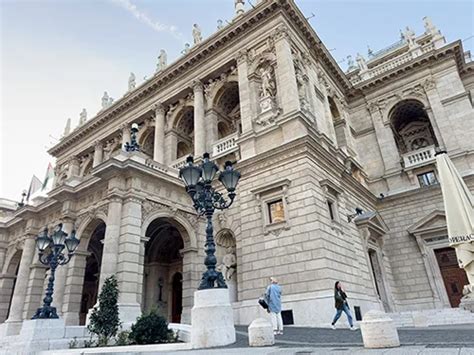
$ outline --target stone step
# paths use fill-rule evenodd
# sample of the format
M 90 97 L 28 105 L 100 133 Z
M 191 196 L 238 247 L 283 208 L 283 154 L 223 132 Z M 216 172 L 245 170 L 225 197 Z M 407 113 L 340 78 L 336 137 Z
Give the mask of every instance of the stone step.
M 435 309 L 419 311 L 412 311 L 393 313 L 388 314 L 394 321 L 397 327 L 421 327 L 438 325 L 461 324 L 474 324 L 474 313 L 458 308 L 447 308 L 443 309 Z

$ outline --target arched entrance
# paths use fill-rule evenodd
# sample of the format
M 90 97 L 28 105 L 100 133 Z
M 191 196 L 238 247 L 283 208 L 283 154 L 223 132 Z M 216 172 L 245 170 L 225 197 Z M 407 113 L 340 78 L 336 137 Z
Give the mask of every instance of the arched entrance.
M 86 322 L 86 318 L 89 310 L 94 306 L 97 301 L 102 257 L 103 249 L 103 241 L 105 234 L 106 224 L 101 220 L 94 220 L 88 229 L 92 231 L 87 247 L 87 250 L 89 254 L 86 258 L 85 268 L 79 316 L 79 324 L 83 326 Z
M 149 239 L 145 246 L 144 276 L 142 302 L 142 309 L 147 310 L 155 308 L 170 322 L 180 322 L 182 311 L 183 284 L 182 286 L 183 259 L 180 251 L 184 248 L 184 243 L 183 238 L 174 221 L 169 218 L 157 218 L 151 222 L 146 231 L 146 237 Z
M 22 250 L 17 250 L 12 257 L 6 267 L 3 271 L 4 274 L 0 284 L 0 323 L 5 321 L 8 317 L 10 312 L 11 302 L 13 295 L 15 287 L 19 266 L 21 259 L 22 254 Z

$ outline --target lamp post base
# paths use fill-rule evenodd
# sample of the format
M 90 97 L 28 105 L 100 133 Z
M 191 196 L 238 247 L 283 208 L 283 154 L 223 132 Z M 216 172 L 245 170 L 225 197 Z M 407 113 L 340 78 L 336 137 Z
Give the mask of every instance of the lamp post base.
M 59 317 L 57 314 L 56 307 L 45 306 L 44 307 L 38 308 L 32 319 L 58 319 Z
M 236 341 L 236 336 L 233 317 L 233 310 L 229 300 L 229 291 L 225 288 L 215 288 L 211 289 L 199 290 L 194 293 L 194 306 L 191 312 L 191 339 L 192 347 L 196 349 L 229 345 Z

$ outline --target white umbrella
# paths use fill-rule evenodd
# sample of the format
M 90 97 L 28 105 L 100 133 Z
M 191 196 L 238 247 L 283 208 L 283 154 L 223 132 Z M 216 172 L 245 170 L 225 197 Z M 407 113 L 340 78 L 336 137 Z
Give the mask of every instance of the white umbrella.
M 465 270 L 469 281 L 470 298 L 473 298 L 474 271 L 474 197 L 468 188 L 445 151 L 436 154 L 436 160 L 445 209 L 447 223 L 448 235 L 450 246 L 454 247 L 456 251 L 459 266 Z

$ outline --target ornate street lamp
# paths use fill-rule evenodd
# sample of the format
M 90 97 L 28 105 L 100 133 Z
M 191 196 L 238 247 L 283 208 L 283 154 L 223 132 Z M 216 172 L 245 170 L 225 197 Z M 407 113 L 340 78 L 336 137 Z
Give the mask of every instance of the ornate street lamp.
M 216 248 L 213 236 L 213 226 L 212 219 L 215 209 L 222 210 L 229 208 L 232 204 L 236 195 L 235 190 L 240 177 L 240 172 L 234 170 L 230 161 L 226 161 L 224 170 L 219 173 L 219 180 L 224 186 L 228 192 L 228 200 L 225 199 L 223 195 L 215 190 L 212 186 L 212 182 L 219 170 L 215 163 L 210 160 L 208 152 L 203 154 L 203 162 L 200 167 L 195 165 L 192 155 L 186 159 L 186 165 L 179 172 L 179 176 L 185 184 L 186 190 L 192 199 L 194 207 L 200 216 L 206 216 L 207 221 L 205 251 L 206 255 L 204 263 L 208 269 L 203 274 L 201 282 L 198 288 L 200 290 L 213 288 L 216 282 L 218 288 L 227 288 L 224 278 L 221 272 L 216 271 L 216 265 L 217 261 L 215 255 Z
M 80 241 L 76 236 L 76 230 L 72 231 L 70 236 L 62 230 L 62 222 L 54 229 L 52 236 L 48 236 L 48 231 L 47 226 L 36 238 L 36 245 L 39 252 L 39 259 L 41 263 L 50 267 L 50 275 L 48 284 L 45 295 L 43 307 L 38 308 L 32 319 L 46 319 L 59 318 L 55 307 L 51 307 L 55 276 L 55 271 L 58 265 L 64 265 L 68 263 L 73 255 Z M 63 253 L 64 249 L 66 249 L 68 253 Z
M 139 151 L 139 145 L 137 141 L 136 135 L 139 130 L 139 127 L 137 123 L 133 123 L 131 126 L 131 142 L 126 142 L 124 147 L 127 152 L 135 151 Z

